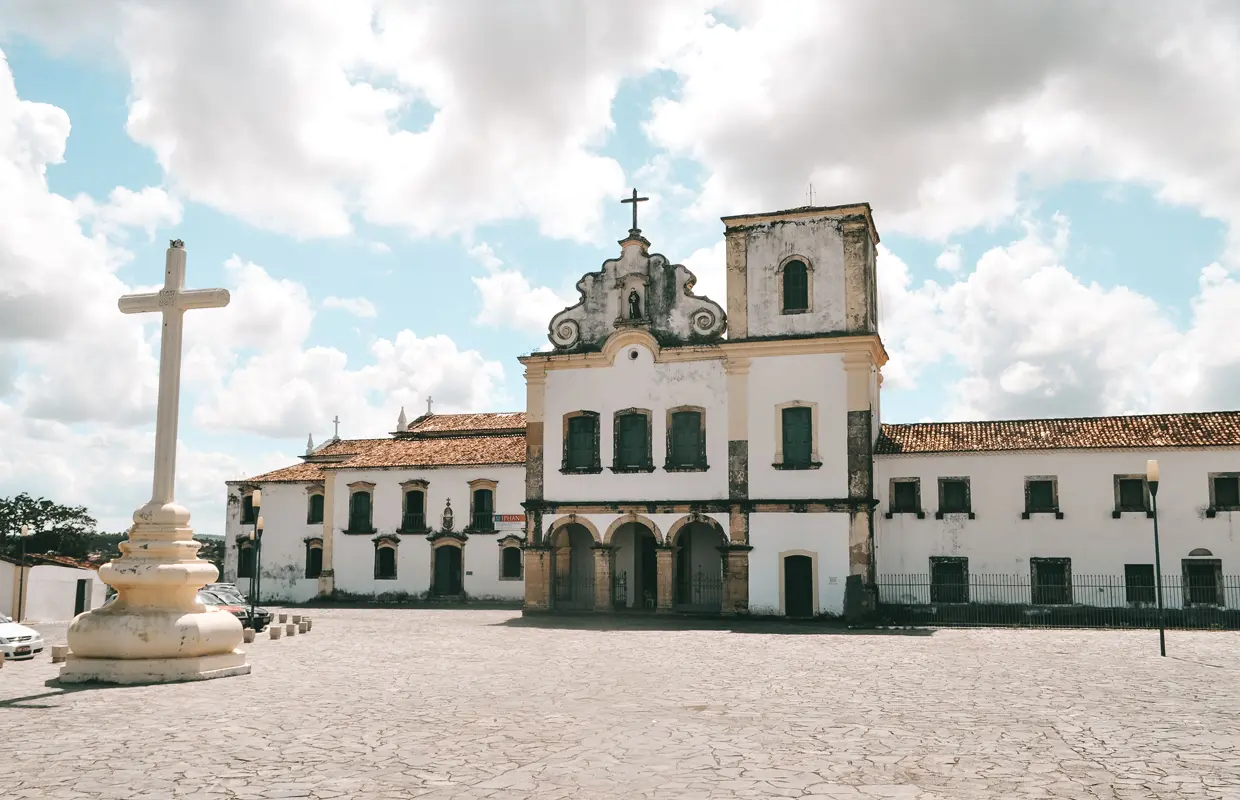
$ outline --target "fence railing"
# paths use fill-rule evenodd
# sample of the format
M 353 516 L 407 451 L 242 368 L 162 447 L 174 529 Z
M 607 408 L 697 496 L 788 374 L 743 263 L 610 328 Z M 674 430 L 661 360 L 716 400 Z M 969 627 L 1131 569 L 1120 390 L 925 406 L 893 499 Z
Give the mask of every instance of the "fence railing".
M 892 623 L 957 626 L 1130 627 L 1158 627 L 1159 621 L 1156 587 L 1152 575 L 1125 576 L 1051 574 L 1040 576 L 983 574 L 942 578 L 924 574 L 879 575 L 878 582 L 879 615 Z M 1163 624 L 1171 628 L 1200 629 L 1240 629 L 1240 576 L 1165 575 L 1162 580 Z
M 584 571 L 577 574 L 572 573 L 556 575 L 554 581 L 554 598 L 555 606 L 562 609 L 593 609 L 595 602 L 595 579 L 592 571 Z
M 723 592 L 723 580 L 721 575 L 707 573 L 699 568 L 696 572 L 679 577 L 677 589 L 676 605 L 684 610 L 695 611 L 717 611 L 721 608 Z

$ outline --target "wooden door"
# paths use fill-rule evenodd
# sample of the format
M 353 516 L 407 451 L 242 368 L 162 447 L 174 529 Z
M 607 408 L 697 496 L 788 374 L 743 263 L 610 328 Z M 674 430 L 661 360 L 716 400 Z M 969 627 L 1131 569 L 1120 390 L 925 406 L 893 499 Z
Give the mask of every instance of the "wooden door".
M 804 555 L 791 555 L 784 558 L 784 589 L 785 613 L 787 617 L 805 618 L 812 617 L 814 613 L 813 578 L 812 559 Z

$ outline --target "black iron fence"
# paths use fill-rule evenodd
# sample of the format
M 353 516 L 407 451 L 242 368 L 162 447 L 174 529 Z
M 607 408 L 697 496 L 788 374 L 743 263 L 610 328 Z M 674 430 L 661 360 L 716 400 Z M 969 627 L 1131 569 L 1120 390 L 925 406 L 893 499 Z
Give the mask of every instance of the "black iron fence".
M 580 573 L 572 573 L 556 575 L 554 581 L 554 599 L 555 607 L 562 609 L 577 609 L 586 610 L 594 608 L 595 598 L 595 580 L 593 571 L 584 571 Z
M 1159 626 L 1156 586 L 1152 575 L 1114 576 L 1052 574 L 1044 576 L 985 574 L 939 578 L 924 574 L 879 575 L 878 583 L 879 617 L 894 624 L 945 626 L 1025 626 L 1048 627 L 1154 628 Z M 1199 575 L 1167 575 L 1162 578 L 1163 621 L 1167 628 L 1196 629 L 1240 629 L 1240 576 Z
M 626 571 L 622 571 L 612 577 L 612 604 L 613 608 L 622 608 L 627 607 L 628 595 L 628 576 Z
M 676 604 L 679 609 L 690 611 L 717 611 L 722 607 L 723 591 L 723 580 L 720 574 L 709 574 L 700 568 L 695 572 L 679 576 Z

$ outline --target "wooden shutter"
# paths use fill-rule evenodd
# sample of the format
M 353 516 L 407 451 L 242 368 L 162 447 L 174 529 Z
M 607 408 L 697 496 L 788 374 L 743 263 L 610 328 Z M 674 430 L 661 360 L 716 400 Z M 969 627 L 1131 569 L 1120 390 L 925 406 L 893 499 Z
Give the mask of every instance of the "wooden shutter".
M 782 415 L 783 439 L 783 455 L 785 465 L 806 466 L 810 464 L 812 452 L 812 409 L 807 407 L 783 408 Z
M 569 437 L 568 468 L 587 468 L 594 465 L 595 432 L 596 418 L 592 416 L 578 416 L 569 419 Z
M 802 311 L 808 309 L 808 281 L 807 266 L 801 261 L 791 261 L 784 266 L 783 275 L 783 310 L 788 311 Z
M 672 432 L 671 460 L 673 465 L 681 467 L 696 466 L 702 462 L 702 444 L 701 417 L 700 412 L 677 412 L 672 415 Z
M 617 419 L 618 433 L 618 453 L 617 464 L 622 467 L 641 467 L 646 465 L 648 461 L 647 428 L 646 416 L 638 414 L 626 414 Z
M 352 493 L 351 500 L 350 530 L 357 531 L 365 531 L 370 528 L 371 506 L 371 497 L 369 493 L 364 491 L 360 491 Z

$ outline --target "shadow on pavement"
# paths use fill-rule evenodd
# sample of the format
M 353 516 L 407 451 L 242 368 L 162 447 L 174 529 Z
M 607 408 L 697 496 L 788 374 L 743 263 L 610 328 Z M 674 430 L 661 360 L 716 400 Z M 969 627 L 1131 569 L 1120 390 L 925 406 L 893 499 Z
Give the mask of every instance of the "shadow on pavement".
M 831 620 L 809 620 L 725 618 L 687 615 L 668 615 L 644 613 L 632 614 L 559 613 L 524 614 L 492 625 L 496 627 L 609 631 L 651 630 L 656 631 L 695 630 L 718 630 L 741 634 L 904 636 L 932 636 L 934 631 L 926 629 L 851 628 L 842 622 Z

